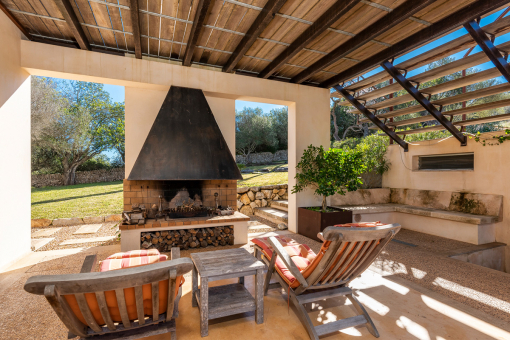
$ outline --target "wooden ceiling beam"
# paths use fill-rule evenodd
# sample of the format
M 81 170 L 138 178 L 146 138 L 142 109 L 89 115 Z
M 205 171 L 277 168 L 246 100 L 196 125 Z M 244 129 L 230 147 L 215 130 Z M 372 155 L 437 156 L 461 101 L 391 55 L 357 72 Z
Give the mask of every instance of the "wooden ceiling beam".
M 383 17 L 378 20 L 347 41 L 336 48 L 327 55 L 320 59 L 303 71 L 292 78 L 291 82 L 300 84 L 318 72 L 330 66 L 342 58 L 347 56 L 359 48 L 400 23 L 409 18 L 413 15 L 436 1 L 437 0 L 408 0 Z
M 346 90 L 340 85 L 335 85 L 333 88 L 362 113 L 373 123 L 380 129 L 384 131 L 389 137 L 397 143 L 407 152 L 408 150 L 408 144 L 398 136 L 397 136 L 393 130 L 389 128 L 376 116 L 372 112 L 362 105 L 359 101 L 354 98 L 350 92 Z
M 494 122 L 502 121 L 506 120 L 510 120 L 510 113 L 506 113 L 508 114 L 504 114 L 472 119 L 465 120 L 453 122 L 454 126 L 462 127 Z M 398 135 L 408 135 L 428 132 L 445 130 L 445 128 L 441 125 L 432 126 L 410 130 L 400 131 L 395 132 Z
M 205 20 L 209 11 L 210 6 L 212 0 L 199 0 L 196 11 L 186 48 L 182 63 L 183 66 L 191 66 L 192 59 L 194 51 L 198 43 L 199 38 L 202 31 Z
M 464 24 L 464 26 L 469 33 L 496 67 L 500 71 L 502 76 L 510 83 L 510 67 L 506 59 L 496 47 L 493 42 L 481 28 L 477 22 L 474 20 Z
M 81 49 L 87 50 L 91 51 L 91 47 L 80 23 L 69 0 L 55 0 L 55 2 L 60 11 L 69 27 L 73 35 Z
M 133 36 L 135 48 L 135 57 L 138 59 L 142 59 L 142 55 L 141 36 L 140 30 L 139 9 L 138 0 L 129 0 L 130 4 L 130 14 L 132 25 Z
M 362 0 L 339 0 L 329 8 L 309 27 L 267 66 L 259 75 L 260 78 L 268 79 L 268 78 L 282 67 L 292 58 L 310 43 L 325 31 Z
M 506 83 L 496 85 L 474 91 L 464 93 L 454 96 L 447 97 L 437 100 L 430 102 L 434 105 L 439 106 L 444 106 L 471 100 L 479 98 L 485 97 L 510 91 L 510 84 Z M 423 107 L 420 105 L 414 105 L 412 106 L 397 110 L 379 114 L 377 116 L 379 119 L 396 117 L 409 114 L 418 112 L 423 111 Z M 360 123 L 365 123 L 370 121 L 366 119 L 360 119 Z
M 437 47 L 402 62 L 396 65 L 398 68 L 405 69 L 409 71 L 426 65 L 432 62 L 464 50 L 475 47 L 476 43 L 469 34 L 467 34 L 462 36 Z M 350 90 L 359 90 L 364 88 L 368 88 L 387 80 L 391 78 L 384 70 L 366 78 L 345 87 Z M 492 35 L 499 36 L 510 32 L 510 17 L 506 17 L 498 20 L 483 27 L 484 30 Z
M 30 34 L 25 28 L 17 19 L 8 8 L 7 9 L 1 1 L 0 2 L 0 8 L 13 23 L 23 34 L 27 39 L 32 40 L 32 38 Z
M 478 0 L 449 15 L 430 26 L 424 28 L 418 32 L 409 36 L 393 45 L 353 66 L 337 75 L 330 78 L 320 84 L 321 87 L 328 88 L 340 83 L 347 81 L 360 74 L 362 74 L 389 59 L 397 57 L 418 47 L 449 32 L 465 23 L 498 9 L 510 2 L 510 0 Z
M 423 95 L 405 76 L 401 74 L 399 70 L 391 63 L 391 62 L 387 61 L 382 64 L 382 66 L 392 77 L 396 81 L 428 112 L 449 132 L 461 143 L 461 146 L 467 146 L 467 137 L 448 120 L 430 101 L 430 100 Z
M 462 108 L 455 110 L 447 111 L 443 112 L 443 115 L 448 116 L 457 116 L 467 114 L 504 107 L 510 106 L 510 99 L 505 99 L 497 101 L 484 104 L 468 106 L 469 107 Z M 404 120 L 389 122 L 385 125 L 396 127 L 434 120 L 435 118 L 430 115 L 426 115 Z
M 286 0 L 268 0 L 268 1 L 262 10 L 252 24 L 245 35 L 232 54 L 223 68 L 223 72 L 232 72 L 235 67 L 259 36 L 269 24 L 275 15 L 280 9 L 285 4 Z

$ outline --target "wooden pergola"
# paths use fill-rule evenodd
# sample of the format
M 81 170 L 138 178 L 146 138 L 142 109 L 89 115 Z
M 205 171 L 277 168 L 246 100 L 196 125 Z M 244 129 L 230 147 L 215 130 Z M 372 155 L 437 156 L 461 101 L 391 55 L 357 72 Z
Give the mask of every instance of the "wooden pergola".
M 464 144 L 466 138 L 462 132 L 464 126 L 482 121 L 453 122 L 450 118 L 471 112 L 510 105 L 507 100 L 442 113 L 442 106 L 508 91 L 510 85 L 504 84 L 431 102 L 431 95 L 502 75 L 510 81 L 510 70 L 505 57 L 510 48 L 508 42 L 495 47 L 493 37 L 510 32 L 510 18 L 502 18 L 482 28 L 477 23 L 477 19 L 505 8 L 509 0 L 233 0 L 0 0 L 0 6 L 29 40 L 127 56 L 158 58 L 185 66 L 200 65 L 242 75 L 335 89 L 334 95 L 347 99 L 341 105 L 351 105 L 366 116 L 361 122 L 371 122 L 407 150 L 407 144 L 400 136 L 405 133 L 394 131 L 396 127 L 435 119 L 441 124 L 405 134 L 445 128 Z M 468 34 L 396 65 L 392 60 L 463 26 L 467 28 Z M 418 84 L 483 63 L 490 59 L 496 67 L 424 90 Z M 478 44 L 484 51 L 406 79 L 407 72 L 442 58 L 473 47 Z M 392 118 L 425 110 L 429 115 L 393 123 Z M 389 108 L 410 101 L 417 101 L 418 105 L 387 112 Z M 360 76 L 381 66 L 385 70 L 362 80 Z M 394 78 L 394 83 L 376 90 L 373 86 Z M 406 90 L 408 94 L 393 98 L 385 98 L 402 89 Z M 505 115 L 496 119 L 508 119 Z

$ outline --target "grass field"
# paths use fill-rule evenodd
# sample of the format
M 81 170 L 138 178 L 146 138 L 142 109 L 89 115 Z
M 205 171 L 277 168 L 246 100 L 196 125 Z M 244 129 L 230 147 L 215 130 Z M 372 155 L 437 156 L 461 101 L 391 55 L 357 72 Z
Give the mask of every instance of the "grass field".
M 58 187 L 32 188 L 32 219 L 45 218 L 49 219 L 92 216 L 100 216 L 121 213 L 123 208 L 123 196 L 122 198 L 123 185 L 121 181 L 115 182 L 107 182 Z
M 32 219 L 46 218 L 48 219 L 78 217 L 93 216 L 101 216 L 120 213 L 123 208 L 123 186 L 121 181 L 116 182 L 107 182 L 58 187 L 32 188 Z M 238 187 L 271 185 L 278 184 L 286 184 L 288 180 L 288 172 L 270 172 L 272 173 L 243 174 L 243 180 L 238 181 Z M 259 170 L 263 168 L 267 168 L 272 169 L 283 164 L 276 165 L 264 165 L 247 167 L 248 169 Z

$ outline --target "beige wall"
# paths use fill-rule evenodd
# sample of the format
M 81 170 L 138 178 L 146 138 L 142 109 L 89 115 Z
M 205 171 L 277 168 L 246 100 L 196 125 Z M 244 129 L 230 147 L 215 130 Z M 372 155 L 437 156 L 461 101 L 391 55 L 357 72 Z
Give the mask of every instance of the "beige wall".
M 6 266 L 30 251 L 30 214 L 31 195 L 30 186 L 30 78 L 28 73 L 21 68 L 21 33 L 0 10 L 0 35 L 2 39 L 2 46 L 0 50 L 0 185 L 0 207 L 12 217 L 0 223 L 0 269 Z
M 139 116 L 126 124 L 145 124 L 145 120 L 149 122 L 153 121 L 163 99 L 163 94 L 172 85 L 202 89 L 215 114 L 224 114 L 215 112 L 214 106 L 230 106 L 232 102 L 216 100 L 212 98 L 236 100 L 244 100 L 284 105 L 289 106 L 289 187 L 295 184 L 295 167 L 305 148 L 311 144 L 329 146 L 329 91 L 325 89 L 230 74 L 198 67 L 185 67 L 162 62 L 122 57 L 25 41 L 21 43 L 22 55 L 22 66 L 32 74 L 126 86 L 126 106 L 139 105 L 131 102 L 130 95 L 139 98 L 145 93 L 148 98 L 154 98 L 153 102 L 142 100 L 151 106 L 145 110 L 150 111 L 147 117 Z M 318 205 L 321 199 L 308 192 L 289 196 L 289 230 L 297 231 L 297 206 Z M 152 124 L 146 123 L 145 128 L 135 133 L 134 137 L 144 140 Z M 230 128 L 224 129 L 229 120 L 221 118 L 218 122 L 222 131 L 231 131 Z M 135 152 L 137 146 L 135 142 L 131 142 L 125 146 Z M 234 139 L 231 135 L 225 137 L 228 141 Z M 230 109 L 224 112 L 231 115 Z M 134 131 L 125 131 L 127 135 Z
M 438 141 L 416 142 L 417 145 L 409 145 L 409 152 L 405 153 L 396 145 L 391 145 L 388 149 L 388 157 L 391 162 L 391 168 L 383 177 L 383 187 L 467 192 L 471 193 L 494 194 L 503 195 L 503 221 L 496 224 L 496 241 L 510 245 L 510 182 L 508 178 L 508 169 L 510 169 L 510 141 L 494 146 L 483 146 L 472 139 L 468 139 L 468 146 L 461 147 L 459 143 L 454 137 L 438 143 Z M 474 152 L 474 171 L 426 171 L 412 170 L 412 164 L 413 156 L 455 153 L 462 153 L 465 152 Z M 510 247 L 506 246 L 506 271 L 510 273 Z

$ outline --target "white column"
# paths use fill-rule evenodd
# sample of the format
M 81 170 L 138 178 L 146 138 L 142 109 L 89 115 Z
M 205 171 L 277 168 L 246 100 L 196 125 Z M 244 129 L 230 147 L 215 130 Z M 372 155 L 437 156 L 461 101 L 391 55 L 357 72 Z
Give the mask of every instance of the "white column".
M 322 96 L 311 97 L 306 95 L 307 90 L 306 86 L 299 86 L 304 92 L 303 97 L 309 100 L 303 100 L 288 106 L 288 162 L 289 208 L 288 212 L 289 224 L 289 231 L 298 232 L 297 209 L 299 207 L 321 205 L 321 198 L 313 194 L 313 190 L 309 189 L 297 194 L 291 194 L 292 188 L 296 183 L 295 177 L 296 173 L 296 165 L 299 162 L 304 151 L 310 144 L 317 146 L 323 145 L 328 150 L 330 141 L 330 129 L 329 96 L 325 90 Z
M 21 53 L 20 49 L 21 33 L 7 17 L 0 11 L 0 35 L 2 39 L 2 47 L 0 51 L 0 125 L 1 129 L 0 138 L 0 205 L 4 211 L 9 213 L 10 218 L 3 221 L 0 225 L 0 271 L 26 254 L 30 252 L 31 216 L 31 179 L 30 112 L 30 75 L 21 68 Z

